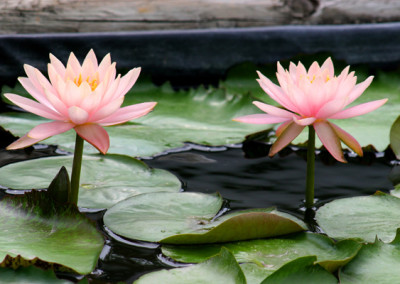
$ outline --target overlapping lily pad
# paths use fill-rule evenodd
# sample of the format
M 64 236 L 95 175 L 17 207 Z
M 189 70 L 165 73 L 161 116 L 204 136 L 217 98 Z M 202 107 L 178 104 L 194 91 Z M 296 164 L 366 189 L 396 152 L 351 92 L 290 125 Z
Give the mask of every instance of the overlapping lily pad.
M 365 245 L 353 260 L 340 270 L 339 276 L 341 284 L 353 284 L 372 283 L 387 284 L 398 283 L 400 278 L 398 267 L 400 266 L 400 230 L 398 230 L 396 238 L 390 243 L 384 243 L 378 240 L 374 243 Z
M 153 283 L 173 284 L 184 283 L 226 283 L 245 284 L 246 282 L 244 274 L 232 254 L 226 249 L 222 248 L 221 252 L 217 255 L 203 262 L 203 263 L 188 267 L 182 268 L 178 268 L 167 270 L 163 270 L 150 273 L 143 276 L 133 283 L 139 284 L 142 283 L 144 284 Z
M 38 259 L 42 261 L 67 267 L 81 274 L 88 274 L 94 269 L 103 246 L 104 241 L 102 236 L 91 222 L 72 205 L 66 206 L 54 204 L 43 192 L 32 192 L 23 196 L 13 197 L 6 197 L 0 201 L 0 265 L 15 268 L 35 263 Z
M 222 198 L 218 195 L 211 195 L 196 193 L 175 193 L 159 192 L 135 196 L 120 202 L 109 209 L 104 216 L 104 224 L 115 233 L 127 238 L 145 241 L 178 244 L 213 243 L 276 236 L 301 231 L 305 229 L 304 223 L 296 218 L 278 211 L 273 208 L 248 210 L 231 213 L 215 218 L 222 205 Z
M 179 246 L 163 245 L 162 250 L 163 254 L 179 262 L 192 263 L 198 263 L 216 254 L 224 246 L 232 252 L 240 264 L 246 276 L 248 283 L 259 283 L 287 263 L 300 257 L 312 256 L 316 256 L 315 264 L 319 265 L 328 271 L 333 272 L 350 261 L 357 253 L 362 246 L 356 241 L 348 240 L 342 241 L 335 244 L 332 240 L 320 234 L 306 233 L 298 233 L 298 234 L 282 237 L 228 243 L 219 245 L 219 244 L 196 246 Z
M 316 214 L 316 218 L 319 225 L 326 234 L 331 237 L 336 239 L 355 238 L 368 242 L 373 242 L 376 237 L 385 242 L 389 242 L 393 240 L 396 234 L 396 229 L 400 227 L 400 199 L 396 197 L 386 194 L 380 193 L 372 196 L 346 198 L 335 200 L 321 207 Z
M 150 156 L 173 148 L 182 147 L 184 142 L 192 142 L 205 145 L 216 146 L 242 142 L 246 135 L 266 128 L 266 126 L 242 124 L 231 120 L 238 116 L 257 111 L 251 103 L 251 98 L 247 96 L 227 94 L 223 89 L 207 89 L 201 88 L 175 92 L 168 85 L 158 88 L 147 82 L 140 84 L 139 82 L 126 97 L 124 104 L 128 105 L 141 102 L 152 101 L 159 102 L 152 113 L 130 123 L 116 126 L 107 127 L 112 142 L 108 153 L 121 154 L 133 156 Z M 5 113 L 0 115 L 1 126 L 19 136 L 26 134 L 33 127 L 48 120 L 28 113 Z M 44 143 L 60 145 L 61 148 L 72 151 L 74 144 L 74 130 L 64 134 L 58 135 L 44 141 Z M 11 92 L 23 95 L 27 94 L 20 86 L 14 89 L 4 88 L 3 92 Z M 85 153 L 97 153 L 96 149 L 86 142 Z
M 317 283 L 332 284 L 338 283 L 338 280 L 331 274 L 319 265 L 314 265 L 317 258 L 314 256 L 306 256 L 294 260 L 284 265 L 260 283 L 263 284 L 292 284 L 290 283 L 302 284 Z
M 147 192 L 160 191 L 178 192 L 181 187 L 180 181 L 173 175 L 166 171 L 158 169 L 151 169 L 144 163 L 131 157 L 118 155 L 87 155 L 83 157 L 81 177 L 81 183 L 78 204 L 80 207 L 100 209 L 107 208 L 120 201 L 134 195 Z M 14 189 L 34 189 L 46 188 L 62 166 L 65 166 L 69 171 L 72 167 L 72 156 L 59 156 L 25 161 L 11 164 L 0 168 L 0 185 Z

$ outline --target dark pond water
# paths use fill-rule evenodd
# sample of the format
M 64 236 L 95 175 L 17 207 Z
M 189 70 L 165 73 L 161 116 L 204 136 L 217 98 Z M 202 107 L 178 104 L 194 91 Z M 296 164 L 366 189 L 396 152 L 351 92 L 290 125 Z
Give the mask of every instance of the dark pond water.
M 306 162 L 304 157 L 306 153 L 304 149 L 292 148 L 285 149 L 281 154 L 271 158 L 266 157 L 269 146 L 261 143 L 249 142 L 243 145 L 237 145 L 230 147 L 208 147 L 193 145 L 189 145 L 189 151 L 171 153 L 152 159 L 144 159 L 150 167 L 165 169 L 175 174 L 182 181 L 184 191 L 211 193 L 218 192 L 227 200 L 226 204 L 231 210 L 240 209 L 276 206 L 280 209 L 291 213 L 301 218 L 303 214 L 303 204 Z M 364 158 L 346 156 L 350 163 L 344 164 L 334 161 L 325 150 L 320 152 L 316 159 L 316 190 L 317 206 L 336 198 L 373 194 L 377 190 L 388 192 L 392 187 L 389 177 L 392 167 L 393 154 L 389 151 L 382 153 L 366 152 Z M 97 269 L 90 275 L 91 283 L 115 283 L 121 281 L 130 283 L 143 274 L 158 269 L 177 265 L 163 258 L 157 245 L 144 243 L 132 242 L 115 236 L 104 227 L 101 219 L 104 212 L 88 213 L 89 217 L 97 221 L 106 238 L 106 244 L 100 257 Z M 55 147 L 37 146 L 29 149 L 10 152 L 4 150 L 4 145 L 0 145 L 0 166 L 11 162 L 43 156 L 64 154 Z M 2 132 L 2 144 L 8 144 L 6 132 Z M 73 275 L 59 275 L 62 277 L 76 280 Z

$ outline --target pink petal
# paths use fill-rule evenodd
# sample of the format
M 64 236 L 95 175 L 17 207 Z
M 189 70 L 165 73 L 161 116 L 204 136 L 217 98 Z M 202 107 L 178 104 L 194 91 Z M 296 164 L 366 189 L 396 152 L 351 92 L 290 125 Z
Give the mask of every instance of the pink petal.
M 109 137 L 107 132 L 104 128 L 97 124 L 85 124 L 83 125 L 79 125 L 74 128 L 78 135 L 98 149 L 102 154 L 106 154 L 109 148 L 110 144 Z
M 273 116 L 285 118 L 291 118 L 293 117 L 293 113 L 283 109 L 270 105 L 261 102 L 255 101 L 254 100 L 253 104 L 263 111 Z
M 373 101 L 366 103 L 365 103 L 352 107 L 348 108 L 330 116 L 329 118 L 334 119 L 342 119 L 349 118 L 362 115 L 370 112 L 380 107 L 384 104 L 385 104 L 388 99 L 382 99 L 380 100 Z
M 341 144 L 338 136 L 334 130 L 330 125 L 328 122 L 324 121 L 323 122 L 319 122 L 314 124 L 314 128 L 320 140 L 325 147 L 332 156 L 337 160 L 341 162 L 345 163 L 347 162 L 344 158 L 343 153 L 341 148 Z
M 278 126 L 278 127 L 275 132 L 275 136 L 279 137 L 288 126 L 292 123 L 294 122 L 292 121 L 288 121 L 286 122 L 285 122 Z
M 129 106 L 121 108 L 114 113 L 108 117 L 97 122 L 101 125 L 106 126 L 120 124 L 140 117 L 145 115 L 151 111 L 155 106 L 158 103 L 154 102 L 145 102 L 147 103 L 142 103 Z
M 60 60 L 56 58 L 53 54 L 50 54 L 50 63 L 57 73 L 63 78 L 64 78 L 66 70 L 65 67 Z
M 232 120 L 244 123 L 255 124 L 271 124 L 283 122 L 290 120 L 291 122 L 293 118 L 289 118 L 279 117 L 267 114 L 251 114 L 253 115 L 248 115 L 240 117 L 235 118 Z
M 318 63 L 319 62 L 314 61 L 310 67 L 308 71 L 308 75 L 310 79 L 312 79 L 314 75 L 318 75 L 316 74 L 320 72 L 320 67 Z
M 132 87 L 135 83 L 141 71 L 141 68 L 139 67 L 131 70 L 124 76 L 121 78 L 119 86 L 116 92 L 116 95 L 112 97 L 115 98 L 120 96 L 124 96 Z
M 93 65 L 95 68 L 93 69 L 97 69 L 98 67 L 98 63 L 97 58 L 93 50 L 94 49 L 91 49 L 86 56 L 82 65 L 84 65 L 85 61 L 90 61 Z
M 67 68 L 68 70 L 68 67 L 72 68 L 72 70 L 75 75 L 76 76 L 81 73 L 81 66 L 79 62 L 73 52 L 71 52 L 69 58 L 68 57 Z M 71 79 L 73 79 L 72 77 Z
M 103 59 L 100 64 L 97 71 L 99 72 L 100 80 L 103 81 L 104 76 L 106 72 L 109 68 L 111 64 L 111 58 L 110 54 L 107 54 Z
M 38 139 L 34 139 L 27 136 L 27 134 L 15 141 L 13 143 L 6 147 L 7 150 L 14 150 L 28 147 L 36 143 L 42 140 Z
M 257 79 L 257 81 L 260 85 L 263 90 L 275 101 L 287 109 L 297 112 L 297 109 L 293 104 L 288 98 L 287 96 L 280 87 L 276 85 L 261 73 L 257 71 L 258 76 L 259 75 L 260 79 Z
M 20 107 L 27 111 L 35 114 L 39 116 L 53 120 L 63 120 L 64 118 L 59 114 L 45 106 L 30 99 L 25 98 L 18 95 L 7 93 L 9 94 L 5 94 L 6 99 L 7 98 L 15 104 Z
M 348 133 L 336 125 L 330 122 L 328 122 L 339 138 L 340 140 L 361 157 L 363 156 L 363 152 L 361 147 L 357 140 L 352 136 Z
M 285 147 L 292 141 L 301 133 L 305 126 L 301 126 L 293 122 L 291 122 L 291 123 L 287 125 L 285 129 L 279 136 L 273 145 L 272 145 L 270 149 L 269 156 L 273 156 L 274 155 Z
M 373 79 L 373 76 L 370 76 L 364 81 L 356 85 L 350 93 L 349 95 L 349 99 L 347 103 L 347 105 L 351 103 L 359 97 L 371 83 Z
M 86 123 L 88 120 L 89 114 L 84 110 L 79 107 L 75 106 L 73 106 L 68 109 L 68 111 L 69 117 L 73 124 L 74 123 L 76 125 L 80 125 Z
M 329 75 L 332 79 L 334 76 L 334 68 L 333 63 L 330 57 L 328 58 L 327 58 L 321 67 L 321 70 L 327 69 L 329 73 Z
M 68 116 L 68 111 L 66 106 L 63 101 L 62 101 L 55 95 L 49 91 L 47 90 L 45 90 L 46 96 L 49 102 L 51 103 L 52 107 L 53 108 L 65 118 L 69 117 Z
M 50 108 L 52 108 L 51 104 L 49 102 L 42 91 L 37 89 L 29 78 L 23 77 L 18 78 L 18 79 L 21 84 L 30 95 L 34 98 L 40 103 Z
M 51 121 L 53 122 L 43 123 L 36 126 L 31 130 L 27 134 L 29 138 L 32 138 L 40 141 L 48 138 L 55 135 L 63 133 L 73 128 L 74 126 L 72 123 L 60 121 Z
M 313 124 L 316 120 L 317 119 L 313 117 L 298 119 L 295 117 L 293 117 L 293 121 L 297 124 L 303 126 L 307 126 Z
M 92 122 L 96 122 L 103 119 L 106 119 L 120 108 L 123 102 L 124 98 L 125 97 L 122 97 L 120 98 L 110 102 L 99 109 L 91 115 L 90 120 Z

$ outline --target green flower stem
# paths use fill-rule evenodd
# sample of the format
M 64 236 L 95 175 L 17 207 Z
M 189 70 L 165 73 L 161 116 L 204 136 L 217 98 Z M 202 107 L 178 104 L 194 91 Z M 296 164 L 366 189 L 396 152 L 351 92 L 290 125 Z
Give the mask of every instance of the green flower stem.
M 315 131 L 312 125 L 308 125 L 309 135 L 308 139 L 307 156 L 307 166 L 306 187 L 306 199 L 305 204 L 307 209 L 312 208 L 314 204 L 314 191 L 315 169 Z
M 84 141 L 77 133 L 76 135 L 76 139 L 74 155 L 73 163 L 72 167 L 71 184 L 71 193 L 69 198 L 69 202 L 74 204 L 77 205 L 79 192 L 80 181 L 80 177 L 82 160 L 83 150 Z

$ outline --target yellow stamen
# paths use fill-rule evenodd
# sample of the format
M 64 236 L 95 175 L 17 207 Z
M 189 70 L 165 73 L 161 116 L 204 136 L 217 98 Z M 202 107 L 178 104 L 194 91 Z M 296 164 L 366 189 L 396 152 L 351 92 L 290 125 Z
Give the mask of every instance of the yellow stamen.
M 98 75 L 97 72 L 94 76 L 95 78 L 91 80 L 89 79 L 91 78 L 87 77 L 86 80 L 83 80 L 81 75 L 80 73 L 78 78 L 77 76 L 73 81 L 78 87 L 81 85 L 83 81 L 85 81 L 88 83 L 91 88 L 92 92 L 93 91 L 97 88 L 98 84 Z

